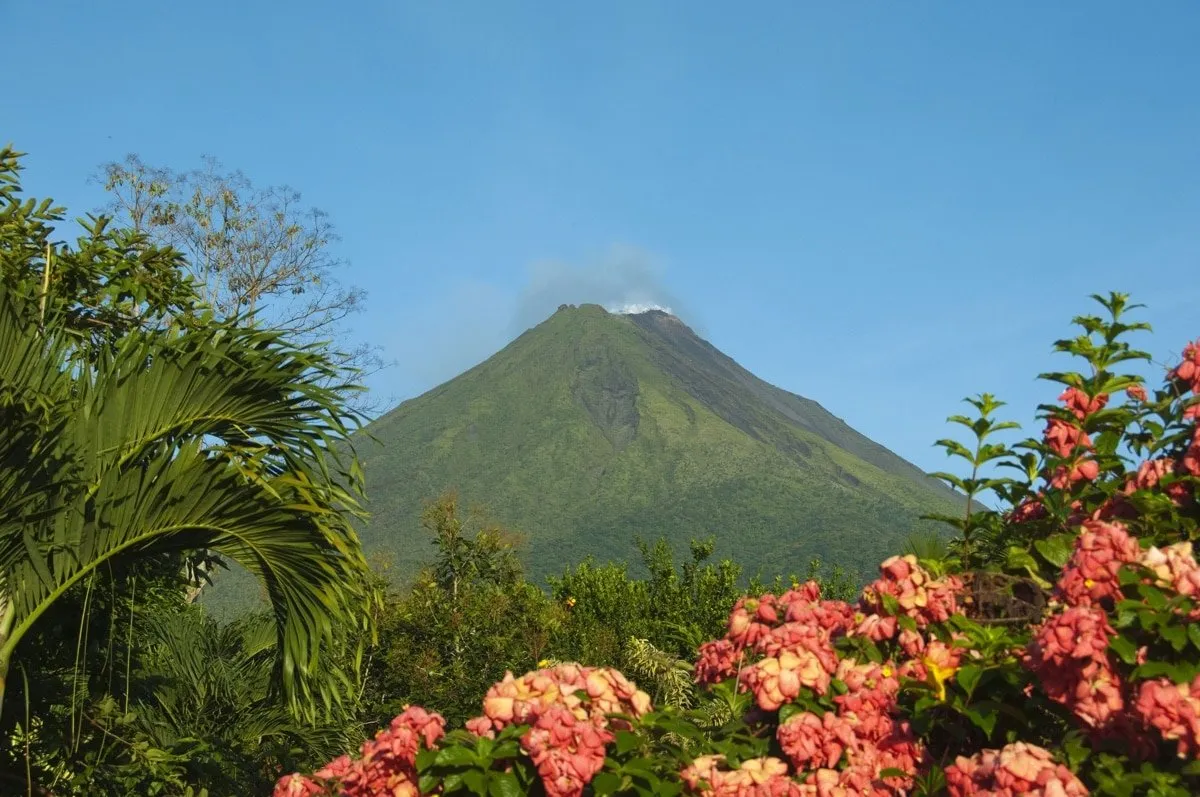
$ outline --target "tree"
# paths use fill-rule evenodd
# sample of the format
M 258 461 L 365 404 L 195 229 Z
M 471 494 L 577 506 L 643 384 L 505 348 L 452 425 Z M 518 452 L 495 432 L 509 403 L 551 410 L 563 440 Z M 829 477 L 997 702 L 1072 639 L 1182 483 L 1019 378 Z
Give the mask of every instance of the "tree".
M 435 582 L 456 601 L 458 597 L 460 584 L 468 581 L 477 584 L 504 586 L 516 582 L 521 576 L 522 568 L 515 551 L 519 541 L 517 536 L 485 520 L 483 511 L 477 509 L 469 513 L 466 519 L 460 516 L 458 495 L 451 490 L 427 505 L 422 514 L 421 525 L 433 534 L 438 556 L 433 568 Z M 478 526 L 472 535 L 469 530 L 472 526 Z
M 49 301 L 46 288 L 31 295 L 19 275 L 50 274 L 53 262 L 81 264 L 84 253 L 51 243 L 49 260 L 41 252 L 50 203 L 21 202 L 15 151 L 0 149 L 0 271 L 6 278 L 0 286 L 0 709 L 9 667 L 20 644 L 61 599 L 103 575 L 122 574 L 149 560 L 208 550 L 240 564 L 262 581 L 270 598 L 278 645 L 275 676 L 294 713 L 312 718 L 341 698 L 347 681 L 331 663 L 330 651 L 367 616 L 366 564 L 349 519 L 357 510 L 361 477 L 346 438 L 357 416 L 343 406 L 339 387 L 327 386 L 341 371 L 319 347 L 296 345 L 283 331 L 216 321 L 201 325 L 132 325 L 94 348 L 79 336 L 74 306 L 114 308 L 148 304 L 138 289 L 103 301 Z M 88 258 L 111 265 L 161 256 L 133 234 L 129 251 L 107 251 L 101 238 Z
M 182 172 L 149 165 L 131 153 L 124 161 L 105 164 L 97 177 L 112 198 L 105 210 L 135 231 L 145 233 L 151 242 L 176 248 L 186 256 L 187 270 L 194 279 L 200 298 L 222 319 L 254 314 L 274 328 L 288 332 L 292 339 L 307 343 L 345 338 L 344 320 L 361 309 L 366 295 L 361 289 L 341 286 L 337 275 L 347 265 L 333 254 L 331 246 L 339 239 L 326 212 L 302 205 L 300 192 L 286 186 L 257 187 L 241 171 L 227 171 L 212 156 L 203 158 L 203 168 Z M 335 362 L 364 374 L 384 367 L 376 347 L 364 344 L 339 353 Z M 363 411 L 378 409 L 377 404 L 359 396 L 356 405 Z

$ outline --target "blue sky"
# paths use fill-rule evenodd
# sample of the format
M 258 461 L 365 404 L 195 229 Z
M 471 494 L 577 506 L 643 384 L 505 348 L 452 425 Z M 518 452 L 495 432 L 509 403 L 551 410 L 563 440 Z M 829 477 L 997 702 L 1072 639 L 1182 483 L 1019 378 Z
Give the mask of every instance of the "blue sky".
M 131 0 L 100 3 L 0 0 L 9 74 L 20 79 L 0 112 L 0 137 L 27 152 L 26 188 L 83 212 L 103 198 L 86 180 L 99 164 L 135 151 L 148 162 L 185 170 L 210 153 L 262 184 L 290 184 L 331 214 L 343 237 L 338 252 L 351 263 L 344 280 L 368 290 L 367 310 L 354 319 L 354 336 L 379 343 L 396 365 L 372 381 L 373 390 L 398 399 L 415 395 L 487 356 L 554 304 L 609 292 L 614 268 L 671 304 L 713 343 L 766 380 L 819 401 L 861 431 L 929 470 L 947 464 L 933 444 L 964 395 L 988 390 L 1008 400 L 1020 421 L 1057 393 L 1035 373 L 1069 364 L 1049 351 L 1074 314 L 1090 310 L 1089 293 L 1124 289 L 1151 306 L 1140 315 L 1157 329 L 1144 343 L 1165 360 L 1200 333 L 1200 4 L 1193 2 L 972 2 L 702 3 L 365 2 L 353 4 L 248 0 L 180 4 Z

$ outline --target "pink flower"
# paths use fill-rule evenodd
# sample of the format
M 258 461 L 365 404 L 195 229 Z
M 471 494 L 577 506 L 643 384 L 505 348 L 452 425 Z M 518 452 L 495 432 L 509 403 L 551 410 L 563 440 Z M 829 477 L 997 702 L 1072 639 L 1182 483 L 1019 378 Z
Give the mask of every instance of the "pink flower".
M 295 772 L 285 776 L 277 782 L 273 792 L 273 797 L 314 797 L 323 793 L 324 789 L 313 781 Z
M 1049 752 L 1042 748 L 1022 742 L 1016 742 L 1000 750 L 984 750 L 970 758 L 958 757 L 953 764 L 945 769 L 948 792 L 952 797 L 966 797 L 970 795 L 1029 795 L 1033 797 L 1081 797 L 1088 794 L 1087 789 L 1066 766 L 1056 763 Z
M 1200 676 L 1189 685 L 1172 683 L 1167 678 L 1143 682 L 1139 690 L 1134 709 L 1140 718 L 1149 726 L 1157 730 L 1165 741 L 1177 741 L 1177 753 L 1180 758 L 1196 758 L 1200 752 Z
M 855 615 L 856 622 L 850 633 L 851 635 L 864 636 L 875 642 L 879 642 L 893 638 L 896 634 L 897 626 L 897 621 L 895 617 L 885 617 L 874 613 L 867 615 L 859 613 Z
M 846 720 L 830 711 L 820 717 L 807 711 L 795 715 L 779 726 L 777 736 L 782 749 L 797 770 L 837 767 L 846 749 L 857 743 L 854 731 Z
M 696 663 L 694 667 L 694 679 L 696 683 L 709 685 L 717 683 L 736 674 L 739 662 L 743 655 L 731 642 L 725 639 L 707 642 L 700 646 Z
M 1200 567 L 1193 554 L 1192 543 L 1184 541 L 1162 548 L 1152 547 L 1143 552 L 1139 561 L 1154 574 L 1158 586 L 1171 589 L 1180 594 L 1192 597 L 1200 596 Z
M 1040 520 L 1046 517 L 1047 513 L 1044 505 L 1040 497 L 1027 499 L 1022 502 L 1011 511 L 1008 516 L 1009 521 L 1013 523 L 1026 523 Z
M 1183 361 L 1174 369 L 1170 373 L 1168 377 L 1186 382 L 1192 392 L 1200 393 L 1200 339 L 1195 342 L 1186 344 L 1183 353 Z
M 487 716 L 481 716 L 472 718 L 466 721 L 464 726 L 467 731 L 477 736 L 491 739 L 495 739 L 495 732 L 492 725 L 492 721 Z
M 1049 483 L 1052 488 L 1062 490 L 1066 489 L 1075 484 L 1082 482 L 1089 482 L 1095 480 L 1099 474 L 1099 464 L 1093 459 L 1080 458 L 1067 465 L 1057 467 L 1052 474 Z
M 955 576 L 949 576 L 944 579 L 934 579 L 919 563 L 915 556 L 892 556 L 880 565 L 881 577 L 864 588 L 860 601 L 860 608 L 864 613 L 873 612 L 882 616 L 891 615 L 884 597 L 895 599 L 900 613 L 914 618 L 920 628 L 932 623 L 944 622 L 961 611 L 957 603 L 957 596 L 963 589 L 963 583 Z M 875 628 L 860 623 L 854 634 L 868 636 L 877 641 Z M 894 626 L 889 634 L 880 638 L 894 637 Z
M 1127 396 L 1131 401 L 1143 402 L 1147 400 L 1147 393 L 1143 385 L 1138 384 L 1128 386 L 1125 390 Z
M 798 696 L 802 687 L 811 689 L 819 695 L 828 691 L 831 676 L 814 653 L 807 650 L 784 650 L 776 657 L 766 657 L 751 667 L 744 669 L 741 674 L 742 687 L 753 692 L 759 707 L 765 711 L 774 711 Z
M 548 797 L 579 797 L 585 787 L 603 766 L 606 753 L 605 746 L 614 737 L 592 720 L 581 720 L 563 706 L 552 706 L 540 715 L 529 731 L 521 738 L 521 745 L 529 754 L 539 774 Z
M 778 615 L 774 607 L 775 597 L 770 594 L 765 594 L 757 598 L 748 596 L 739 599 L 735 604 L 728 621 L 727 639 L 740 648 L 753 646 L 770 632 L 771 628 L 778 622 Z
M 1031 644 L 1031 652 L 1039 660 L 1063 665 L 1074 660 L 1098 661 L 1107 659 L 1106 649 L 1110 638 L 1115 634 L 1104 611 L 1098 608 L 1078 606 L 1069 608 L 1065 611 L 1046 620 L 1041 626 Z
M 1177 470 L 1175 461 L 1163 458 L 1159 458 L 1142 462 L 1136 474 L 1128 479 L 1122 491 L 1125 495 L 1129 495 L 1138 490 L 1152 490 L 1158 488 L 1163 477 L 1175 474 Z M 1184 505 L 1190 497 L 1190 486 L 1182 482 L 1176 482 L 1164 487 L 1164 493 L 1178 505 Z
M 580 719 L 599 718 L 618 713 L 639 717 L 651 710 L 650 698 L 615 669 L 581 667 L 570 662 L 550 668 L 533 671 L 516 680 L 510 672 L 489 690 L 483 701 L 483 712 L 495 730 L 513 724 L 531 724 L 553 705 L 565 707 Z M 609 726 L 616 721 L 606 721 Z
M 1096 607 L 1076 606 L 1046 620 L 1037 631 L 1021 662 L 1038 676 L 1044 691 L 1049 698 L 1070 708 L 1081 721 L 1091 728 L 1101 728 L 1113 720 L 1124 707 L 1123 687 L 1107 652 L 1108 641 L 1115 634 L 1104 611 Z
M 699 756 L 679 774 L 690 793 L 710 797 L 799 797 L 803 793 L 799 784 L 789 778 L 786 763 L 773 757 L 744 760 L 738 769 L 733 770 L 723 769 L 724 759 L 721 755 Z
M 1137 561 L 1142 553 L 1137 541 L 1129 535 L 1125 527 L 1119 523 L 1108 523 L 1096 520 L 1088 520 L 1083 523 L 1083 530 L 1077 538 L 1071 558 L 1064 569 L 1057 586 L 1060 594 L 1067 604 L 1089 606 L 1099 601 L 1118 597 L 1120 593 L 1117 576 L 1122 565 Z
M 1053 417 L 1048 419 L 1046 428 L 1044 432 L 1044 440 L 1048 447 L 1060 458 L 1067 458 L 1072 456 L 1078 447 L 1088 451 L 1092 448 L 1092 442 L 1089 436 L 1078 427 L 1060 418 Z
M 1074 387 L 1068 387 L 1059 397 L 1060 401 L 1064 402 L 1065 407 L 1079 420 L 1083 420 L 1090 415 L 1104 408 L 1108 401 L 1109 396 L 1105 393 L 1097 394 L 1094 398 Z

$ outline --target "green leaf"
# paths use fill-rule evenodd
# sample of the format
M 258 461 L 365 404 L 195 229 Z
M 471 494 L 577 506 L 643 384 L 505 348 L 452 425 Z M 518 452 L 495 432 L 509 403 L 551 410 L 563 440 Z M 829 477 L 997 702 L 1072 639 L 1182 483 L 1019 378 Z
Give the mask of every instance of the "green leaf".
M 1181 652 L 1188 645 L 1188 634 L 1186 630 L 1183 626 L 1173 625 L 1163 627 L 1160 631 L 1161 636 L 1169 643 L 1176 652 Z
M 632 732 L 624 730 L 620 730 L 616 733 L 615 742 L 615 746 L 618 753 L 623 754 L 640 746 L 641 744 L 641 738 L 636 734 Z
M 1187 634 L 1192 646 L 1198 650 L 1200 650 L 1200 623 L 1188 623 L 1187 630 Z
M 1146 584 L 1139 584 L 1137 588 L 1138 593 L 1144 598 L 1149 606 L 1156 610 L 1161 610 L 1166 608 L 1168 600 L 1162 591 L 1152 585 Z
M 500 773 L 491 773 L 488 784 L 488 794 L 492 797 L 522 797 L 523 792 L 517 779 L 510 771 Z M 603 775 L 610 775 L 615 781 L 615 776 L 602 772 L 597 775 L 594 781 L 598 781 Z
M 980 710 L 976 708 L 968 708 L 963 712 L 967 717 L 989 737 L 990 737 L 995 727 L 998 717 L 996 711 L 986 710 Z
M 486 779 L 484 772 L 478 769 L 469 769 L 462 773 L 463 784 L 473 793 L 485 797 L 487 796 L 488 791 Z
M 1055 566 L 1061 568 L 1068 562 L 1074 546 L 1074 536 L 1066 534 L 1057 534 L 1035 542 L 1034 546 L 1037 551 L 1046 561 Z
M 977 665 L 966 665 L 959 668 L 955 676 L 955 680 L 963 689 L 969 699 L 972 695 L 986 669 Z
M 1137 649 L 1133 642 L 1123 636 L 1114 636 L 1109 643 L 1109 648 L 1119 656 L 1121 660 L 1128 664 L 1134 664 L 1137 657 Z
M 462 766 L 473 765 L 477 763 L 477 758 L 474 750 L 461 746 L 450 746 L 438 750 L 436 756 L 435 765 L 440 766 Z
M 608 771 L 602 771 L 595 776 L 592 781 L 592 787 L 596 795 L 604 795 L 613 794 L 617 792 L 621 784 L 621 778 L 615 773 Z

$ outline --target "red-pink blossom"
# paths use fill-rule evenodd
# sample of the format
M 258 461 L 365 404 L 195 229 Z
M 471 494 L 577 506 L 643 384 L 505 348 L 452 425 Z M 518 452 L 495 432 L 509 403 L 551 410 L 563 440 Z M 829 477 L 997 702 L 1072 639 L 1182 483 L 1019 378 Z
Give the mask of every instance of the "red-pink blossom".
M 892 556 L 880 565 L 881 577 L 873 582 L 864 589 L 860 601 L 860 609 L 865 613 L 872 612 L 886 617 L 893 613 L 887 609 L 885 596 L 895 600 L 900 613 L 914 618 L 920 627 L 933 623 L 945 622 L 951 615 L 961 613 L 956 598 L 963 588 L 962 580 L 955 576 L 948 576 L 943 579 L 935 579 L 919 564 L 915 555 Z M 862 624 L 853 633 L 874 637 L 872 633 L 865 633 Z
M 744 760 L 737 769 L 725 769 L 724 757 L 719 755 L 699 756 L 679 774 L 690 793 L 707 797 L 800 797 L 803 793 L 799 784 L 789 777 L 787 764 L 777 758 L 769 757 Z
M 540 715 L 530 729 L 521 739 L 521 745 L 530 756 L 538 772 L 548 797 L 579 797 L 585 787 L 603 766 L 606 754 L 606 745 L 613 738 L 611 733 L 591 719 L 581 719 L 561 705 L 554 705 Z
M 1047 515 L 1047 511 L 1040 495 L 1037 497 L 1025 499 L 1010 511 L 1008 515 L 1008 520 L 1013 523 L 1026 523 L 1044 519 Z
M 1186 541 L 1173 544 L 1162 548 L 1152 547 L 1143 552 L 1140 558 L 1140 563 L 1154 574 L 1158 586 L 1171 589 L 1180 594 L 1192 597 L 1200 596 L 1200 566 L 1193 555 L 1192 542 Z
M 1115 634 L 1104 611 L 1097 607 L 1075 606 L 1046 620 L 1037 630 L 1022 660 L 1023 664 L 1037 675 L 1043 690 L 1049 698 L 1070 708 L 1081 721 L 1091 728 L 1100 728 L 1115 718 L 1124 707 L 1123 686 L 1107 652 L 1108 642 Z
M 1134 709 L 1145 724 L 1157 730 L 1164 740 L 1177 742 L 1177 753 L 1180 758 L 1196 758 L 1200 753 L 1200 676 L 1189 684 L 1176 684 L 1164 678 L 1141 683 Z
M 817 655 L 807 650 L 783 650 L 777 657 L 766 657 L 741 672 L 742 687 L 754 693 L 758 706 L 765 711 L 774 711 L 798 696 L 801 688 L 809 688 L 819 695 L 828 692 L 831 676 Z
M 273 792 L 273 797 L 315 797 L 322 794 L 325 790 L 314 781 L 298 773 L 294 773 L 285 776 L 277 782 Z
M 1195 393 L 1200 393 L 1200 339 L 1195 342 L 1188 343 L 1183 350 L 1183 361 L 1170 372 L 1170 378 L 1177 379 L 1187 383 L 1190 390 Z
M 696 683 L 709 685 L 717 683 L 736 674 L 740 662 L 744 654 L 727 639 L 721 639 L 703 643 L 698 650 L 698 657 L 694 667 L 694 679 Z
M 1024 742 L 1015 742 L 1000 750 L 984 750 L 969 758 L 960 756 L 945 771 L 948 793 L 953 797 L 983 796 L 1008 797 L 1019 794 L 1035 797 L 1082 797 L 1089 792 L 1079 779 L 1064 765 L 1057 763 L 1047 750 Z
M 1093 397 L 1074 387 L 1068 387 L 1059 397 L 1068 411 L 1081 421 L 1105 407 L 1109 397 L 1107 393 L 1100 393 Z
M 775 597 L 769 593 L 758 597 L 744 596 L 736 602 L 728 620 L 727 639 L 740 648 L 751 647 L 768 634 L 773 626 L 778 622 L 778 614 L 775 608 Z
M 1128 398 L 1134 401 L 1143 402 L 1147 400 L 1147 393 L 1144 386 L 1137 384 L 1133 384 L 1126 388 L 1125 392 Z
M 1067 458 L 1072 456 L 1078 447 L 1089 451 L 1092 447 L 1092 442 L 1089 436 L 1079 427 L 1061 418 L 1051 416 L 1048 420 L 1043 436 L 1044 442 L 1059 458 Z
M 1139 545 L 1122 524 L 1089 519 L 1083 523 L 1083 529 L 1076 539 L 1072 555 L 1064 569 L 1057 586 L 1060 595 L 1068 605 L 1091 605 L 1099 601 L 1118 597 L 1120 591 L 1117 576 L 1122 565 L 1137 561 L 1141 554 Z
M 846 749 L 857 743 L 854 730 L 845 719 L 832 712 L 828 712 L 821 716 L 808 712 L 802 712 L 793 716 L 779 726 L 777 736 L 781 748 L 798 771 L 807 769 L 832 768 L 837 767 Z

